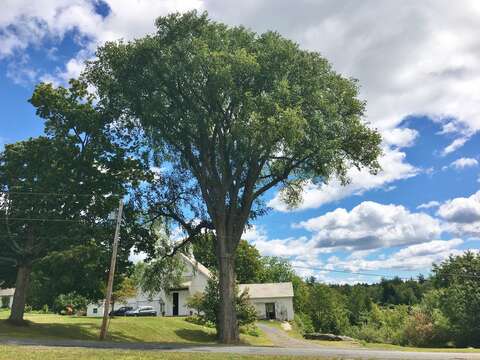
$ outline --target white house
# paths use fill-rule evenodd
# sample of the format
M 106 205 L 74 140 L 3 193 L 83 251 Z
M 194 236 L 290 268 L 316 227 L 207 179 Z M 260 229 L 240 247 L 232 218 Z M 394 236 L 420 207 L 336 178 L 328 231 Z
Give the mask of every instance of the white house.
M 139 292 L 135 298 L 130 298 L 123 302 L 114 304 L 114 308 L 117 309 L 123 306 L 130 306 L 134 308 L 141 306 L 152 306 L 156 311 L 159 316 L 186 316 L 191 314 L 191 310 L 185 305 L 187 299 L 194 294 L 198 292 L 203 292 L 211 275 L 209 270 L 204 266 L 198 262 L 182 254 L 185 265 L 182 282 L 178 288 L 172 289 L 166 294 L 163 290 L 151 297 L 143 292 Z M 103 316 L 103 301 L 98 304 L 89 304 L 87 308 L 87 316 Z
M 3 307 L 7 306 L 6 307 L 10 308 L 12 307 L 13 299 L 15 291 L 15 288 L 10 288 L 8 289 L 0 289 L 0 306 Z
M 158 316 L 185 316 L 193 314 L 194 311 L 186 306 L 186 300 L 197 292 L 204 293 L 208 280 L 211 276 L 210 272 L 207 268 L 197 261 L 182 254 L 185 265 L 182 282 L 178 288 L 172 289 L 167 293 L 162 291 L 151 297 L 144 293 L 139 292 L 135 298 L 128 299 L 124 302 L 115 304 L 113 308 L 117 309 L 123 306 L 130 306 L 134 308 L 141 306 L 152 306 L 157 312 Z M 294 315 L 293 304 L 293 288 L 291 283 L 273 283 L 269 284 L 239 284 L 240 291 L 248 290 L 250 300 L 255 307 L 257 311 L 259 318 L 263 318 L 287 320 L 293 320 Z M 96 304 L 89 304 L 87 308 L 87 316 L 102 316 L 104 311 L 103 302 Z

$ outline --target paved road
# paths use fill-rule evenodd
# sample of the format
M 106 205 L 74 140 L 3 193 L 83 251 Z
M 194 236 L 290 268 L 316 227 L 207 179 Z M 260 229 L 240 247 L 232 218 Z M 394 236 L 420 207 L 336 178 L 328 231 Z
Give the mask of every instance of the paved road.
M 449 360 L 474 359 L 480 359 L 480 354 L 462 353 L 418 352 L 391 351 L 383 350 L 349 349 L 333 348 L 327 348 L 319 346 L 299 347 L 267 347 L 245 346 L 199 345 L 172 344 L 152 343 L 129 343 L 71 340 L 22 339 L 0 338 L 0 344 L 31 346 L 60 347 L 94 348 L 103 349 L 145 350 L 171 352 L 188 352 L 193 353 L 197 352 L 208 353 L 231 353 L 247 355 L 276 355 L 299 356 L 325 357 L 343 359 L 398 359 L 431 360 L 445 359 Z

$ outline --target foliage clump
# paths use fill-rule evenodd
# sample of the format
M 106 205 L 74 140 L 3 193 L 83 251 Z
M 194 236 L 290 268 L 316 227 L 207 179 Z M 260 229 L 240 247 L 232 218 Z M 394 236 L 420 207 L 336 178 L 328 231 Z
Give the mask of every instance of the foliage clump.
M 71 315 L 79 313 L 85 312 L 88 304 L 88 300 L 84 297 L 72 291 L 71 293 L 59 295 L 55 300 L 53 310 L 57 313 L 63 315 Z
M 216 327 L 218 323 L 218 316 L 220 300 L 218 282 L 217 276 L 213 276 L 208 282 L 204 294 L 199 293 L 195 294 L 187 300 L 187 306 L 197 312 L 189 318 L 189 321 L 206 326 Z M 238 324 L 241 332 L 244 332 L 257 337 L 259 333 L 254 324 L 257 318 L 256 308 L 249 302 L 248 291 L 239 292 L 236 286 L 235 308 Z

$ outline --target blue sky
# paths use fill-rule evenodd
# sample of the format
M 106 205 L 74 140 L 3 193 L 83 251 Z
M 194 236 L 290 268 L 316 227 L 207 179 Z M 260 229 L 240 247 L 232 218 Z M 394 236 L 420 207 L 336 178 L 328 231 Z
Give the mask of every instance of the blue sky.
M 27 101 L 36 83 L 46 80 L 60 85 L 81 72 L 84 61 L 92 58 L 96 47 L 108 40 L 132 39 L 154 31 L 153 18 L 172 12 L 192 9 L 207 10 L 213 18 L 232 25 L 243 24 L 258 32 L 273 29 L 296 41 L 304 48 L 321 52 L 339 73 L 359 79 L 362 97 L 368 101 L 366 120 L 382 134 L 384 154 L 380 160 L 383 170 L 377 177 L 361 171 L 351 171 L 351 184 L 343 187 L 335 181 L 323 186 L 308 185 L 305 189 L 304 200 L 298 209 L 287 209 L 276 190 L 267 194 L 266 200 L 273 209 L 246 232 L 245 237 L 257 246 L 263 254 L 288 257 L 302 275 L 315 275 L 326 282 L 376 281 L 379 277 L 359 275 L 354 272 L 406 276 L 428 273 L 432 263 L 467 249 L 480 249 L 480 105 L 480 6 L 478 2 L 463 0 L 453 8 L 450 1 L 339 1 L 273 0 L 235 2 L 215 0 L 163 1 L 138 0 L 134 3 L 120 0 L 46 0 L 40 3 L 23 0 L 7 1 L 0 16 L 0 145 L 41 134 L 43 126 Z M 350 271 L 354 273 L 344 274 L 317 269 Z

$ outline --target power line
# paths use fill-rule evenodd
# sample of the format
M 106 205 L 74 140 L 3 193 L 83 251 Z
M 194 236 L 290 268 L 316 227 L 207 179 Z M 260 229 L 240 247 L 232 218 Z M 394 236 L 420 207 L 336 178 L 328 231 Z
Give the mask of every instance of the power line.
M 9 191 L 1 191 L 0 189 L 0 193 L 6 194 L 25 195 L 51 196 L 76 196 L 91 197 L 98 196 L 106 198 L 117 197 L 120 195 L 113 194 L 109 194 L 105 195 L 92 193 L 91 194 L 81 193 L 67 193 L 45 192 L 31 192 Z
M 31 218 L 13 218 L 7 217 L 9 218 L 0 219 L 6 221 L 12 220 L 15 221 L 32 221 L 51 222 L 70 222 L 81 223 L 86 221 L 87 219 L 80 220 L 66 219 L 59 219 Z

